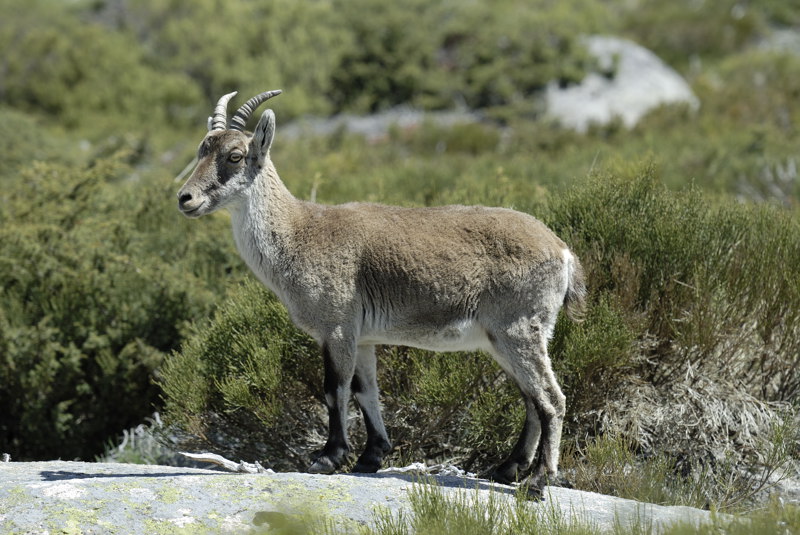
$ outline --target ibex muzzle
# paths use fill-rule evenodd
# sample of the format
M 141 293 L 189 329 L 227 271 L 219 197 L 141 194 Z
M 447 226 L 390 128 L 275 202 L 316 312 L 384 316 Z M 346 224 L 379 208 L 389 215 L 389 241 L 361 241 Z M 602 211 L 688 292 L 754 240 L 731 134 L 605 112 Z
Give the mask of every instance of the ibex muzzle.
M 248 168 L 251 136 L 244 132 L 246 122 L 256 108 L 265 101 L 281 93 L 280 89 L 258 94 L 239 108 L 231 120 L 230 129 L 227 129 L 227 115 L 226 106 L 236 92 L 229 93 L 220 98 L 212 115 L 208 120 L 208 133 L 198 149 L 197 157 L 198 163 L 192 175 L 178 193 L 179 209 L 188 217 L 199 217 L 222 207 L 235 197 L 235 193 L 252 180 L 257 169 Z

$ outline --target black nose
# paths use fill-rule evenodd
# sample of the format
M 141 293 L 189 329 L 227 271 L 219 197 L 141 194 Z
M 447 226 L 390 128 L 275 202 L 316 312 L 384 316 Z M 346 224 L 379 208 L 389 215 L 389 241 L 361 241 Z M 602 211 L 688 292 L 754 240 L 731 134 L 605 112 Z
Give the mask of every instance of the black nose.
M 192 200 L 192 195 L 189 193 L 181 193 L 183 194 L 179 194 L 179 205 L 182 206 Z

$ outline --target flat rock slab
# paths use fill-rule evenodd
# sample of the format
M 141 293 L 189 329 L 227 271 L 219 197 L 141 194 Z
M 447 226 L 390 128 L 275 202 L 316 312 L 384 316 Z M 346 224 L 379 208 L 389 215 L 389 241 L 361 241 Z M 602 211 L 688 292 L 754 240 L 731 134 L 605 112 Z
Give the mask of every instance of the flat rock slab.
M 235 474 L 211 470 L 145 465 L 90 463 L 53 461 L 28 463 L 0 463 L 0 533 L 122 533 L 131 535 L 158 533 L 243 533 L 255 528 L 263 529 L 287 515 L 310 513 L 327 517 L 345 530 L 375 523 L 374 512 L 382 508 L 396 514 L 402 510 L 410 513 L 409 492 L 420 477 L 401 473 L 317 475 L 294 473 Z M 602 531 L 613 528 L 616 521 L 623 524 L 664 526 L 677 522 L 697 524 L 710 521 L 709 512 L 685 507 L 664 507 L 563 488 L 546 487 L 544 502 L 529 502 L 529 507 L 559 509 L 567 520 L 576 516 Z M 493 488 L 495 498 L 514 501 L 514 488 L 469 477 L 428 476 L 437 482 L 444 493 L 460 493 L 469 499 L 486 499 Z

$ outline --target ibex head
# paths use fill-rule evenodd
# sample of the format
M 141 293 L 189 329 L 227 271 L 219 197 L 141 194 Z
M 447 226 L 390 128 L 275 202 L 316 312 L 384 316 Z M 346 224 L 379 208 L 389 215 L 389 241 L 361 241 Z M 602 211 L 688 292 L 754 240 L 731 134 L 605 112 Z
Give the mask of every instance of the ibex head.
M 195 218 L 211 213 L 233 201 L 245 191 L 264 166 L 275 132 L 275 116 L 271 109 L 264 111 L 253 133 L 244 130 L 247 121 L 255 109 L 266 100 L 281 93 L 280 89 L 258 94 L 239 108 L 227 128 L 227 104 L 236 92 L 229 93 L 219 99 L 212 115 L 208 120 L 208 132 L 198 149 L 196 168 L 178 193 L 179 208 L 184 215 Z

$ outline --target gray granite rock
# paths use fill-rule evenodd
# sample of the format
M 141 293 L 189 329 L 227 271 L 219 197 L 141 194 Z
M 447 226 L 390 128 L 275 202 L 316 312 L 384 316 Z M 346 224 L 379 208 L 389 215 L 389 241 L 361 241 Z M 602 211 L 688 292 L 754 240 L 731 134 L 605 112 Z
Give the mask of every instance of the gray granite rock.
M 30 463 L 0 462 L 0 533 L 113 533 L 138 534 L 188 532 L 241 533 L 296 513 L 326 516 L 344 528 L 373 523 L 378 509 L 397 513 L 409 509 L 408 491 L 416 484 L 414 475 L 400 471 L 367 475 L 315 475 L 296 473 L 235 474 L 210 470 L 147 465 L 89 463 L 55 461 Z M 545 517 L 554 510 L 562 512 L 565 518 L 583 519 L 600 531 L 613 528 L 614 523 L 661 526 L 676 522 L 702 523 L 711 520 L 708 512 L 685 507 L 664 507 L 590 493 L 547 486 L 544 502 L 529 502 L 527 506 L 540 509 Z M 468 499 L 486 499 L 493 488 L 497 499 L 514 500 L 514 488 L 465 476 L 440 474 L 432 476 L 445 493 L 460 493 Z

